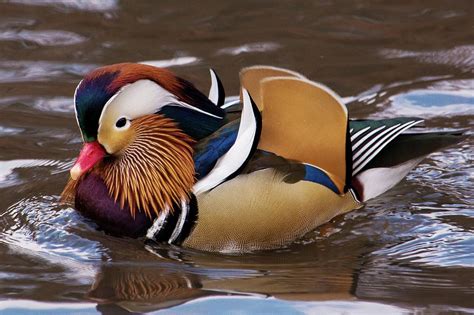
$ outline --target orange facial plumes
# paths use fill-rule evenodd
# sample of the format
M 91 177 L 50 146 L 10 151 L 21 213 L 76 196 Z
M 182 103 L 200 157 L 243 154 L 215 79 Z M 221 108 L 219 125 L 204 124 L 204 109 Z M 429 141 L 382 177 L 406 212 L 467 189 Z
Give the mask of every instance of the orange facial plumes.
M 102 165 L 97 168 L 98 173 L 102 176 L 111 195 L 116 201 L 120 202 L 121 207 L 128 205 L 133 217 L 138 209 L 143 210 L 149 217 L 153 213 L 157 214 L 161 211 L 172 207 L 172 204 L 186 200 L 194 182 L 194 168 L 192 144 L 193 140 L 179 129 L 174 121 L 159 115 L 148 115 L 132 121 L 132 127 L 135 132 L 134 138 L 131 142 L 118 156 L 105 159 Z

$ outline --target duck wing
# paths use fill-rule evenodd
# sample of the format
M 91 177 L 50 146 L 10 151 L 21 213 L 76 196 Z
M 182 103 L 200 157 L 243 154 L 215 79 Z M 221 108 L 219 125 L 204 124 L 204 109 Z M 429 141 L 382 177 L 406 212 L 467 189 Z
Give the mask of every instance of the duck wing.
M 424 121 L 422 119 L 416 118 L 405 117 L 403 118 L 377 120 L 351 120 L 349 124 L 350 129 L 352 152 L 352 161 L 353 167 L 352 172 L 352 176 L 355 176 L 361 172 L 367 164 L 368 164 L 390 143 L 406 130 Z
M 274 153 L 288 159 L 315 166 L 325 171 L 336 185 L 340 192 L 346 191 L 348 181 L 350 181 L 351 159 L 350 147 L 348 143 L 348 113 L 340 98 L 330 89 L 318 83 L 301 78 L 289 77 L 275 77 L 264 79 L 261 83 L 261 96 L 264 109 L 262 116 L 262 132 L 258 148 L 262 150 Z
M 325 172 L 341 193 L 347 190 L 351 168 L 350 147 L 347 143 L 348 129 L 348 121 L 347 110 L 337 95 L 325 86 L 308 80 L 301 76 L 291 73 L 283 77 L 274 76 L 265 78 L 260 84 L 260 105 L 252 102 L 252 97 L 244 95 L 242 118 L 238 121 L 231 122 L 196 146 L 195 161 L 197 175 L 199 180 L 196 186 L 200 189 L 194 191 L 199 192 L 208 190 L 220 183 L 242 172 L 242 167 L 237 168 L 231 165 L 238 165 L 242 166 L 250 159 L 253 152 L 248 147 L 253 144 L 257 144 L 259 150 L 269 152 L 286 159 L 295 161 Z M 259 68 L 246 69 L 243 76 L 245 80 L 250 81 L 260 78 L 269 73 L 276 74 L 284 72 L 280 69 L 266 69 Z M 260 118 L 254 118 L 263 107 L 261 123 L 261 133 L 259 137 L 255 137 L 255 132 L 245 140 L 238 141 L 238 133 L 246 134 L 246 129 L 255 129 Z M 215 177 L 214 184 L 210 184 L 211 177 Z M 251 109 L 255 104 L 260 108 Z M 248 108 L 246 115 L 244 108 Z M 218 181 L 216 175 L 220 173 Z
M 383 193 L 394 186 L 401 180 L 422 160 L 431 153 L 462 141 L 467 137 L 464 130 L 441 130 L 409 129 L 402 132 L 398 132 L 387 142 L 381 142 L 377 144 L 368 138 L 366 141 L 353 142 L 354 159 L 354 173 L 352 183 L 361 201 L 366 201 L 375 197 Z M 364 121 L 363 124 L 369 124 L 374 127 L 382 124 L 386 126 L 405 126 L 410 125 L 409 128 L 415 120 L 410 118 L 402 118 L 404 119 L 376 121 Z M 361 143 L 356 148 L 354 143 Z M 387 130 L 391 127 L 387 127 L 382 130 Z M 362 122 L 354 122 L 359 125 Z M 356 133 L 354 128 L 352 135 Z M 351 121 L 351 128 L 353 124 Z
M 242 169 L 248 162 L 254 153 L 260 138 L 262 127 L 261 115 L 256 105 L 246 90 L 244 88 L 243 93 L 244 96 L 242 113 L 237 133 L 235 140 L 228 150 L 216 160 L 213 167 L 206 175 L 196 182 L 193 188 L 193 193 L 197 195 L 210 190 L 223 182 L 232 178 L 239 174 Z M 210 151 L 207 147 L 205 151 Z
M 194 153 L 193 157 L 195 166 L 196 179 L 200 180 L 210 172 L 215 165 L 218 159 L 222 157 L 232 146 L 236 140 L 240 123 L 240 118 L 225 125 L 211 135 L 197 143 L 194 147 Z
M 297 78 L 306 79 L 304 76 L 296 72 L 286 69 L 277 67 L 260 65 L 248 67 L 242 69 L 239 74 L 241 86 L 246 89 L 252 97 L 261 112 L 265 108 L 262 100 L 261 89 L 261 84 L 262 80 L 274 77 L 290 77 Z M 242 93 L 239 98 L 242 99 Z
M 256 66 L 243 69 L 240 73 L 241 86 L 250 92 L 262 114 L 262 129 L 257 148 L 264 152 L 269 152 L 286 159 L 299 162 L 325 172 L 336 186 L 339 192 L 346 192 L 349 187 L 353 187 L 363 201 L 379 195 L 395 185 L 429 153 L 462 140 L 463 131 L 429 131 L 411 128 L 421 123 L 423 119 L 410 117 L 376 120 L 348 120 L 347 110 L 340 97 L 322 84 L 310 81 L 298 73 L 280 68 L 265 66 Z M 228 113 L 239 114 L 238 98 L 233 98 L 222 106 Z M 228 142 L 213 154 L 217 157 L 227 150 L 236 134 L 226 138 Z M 237 124 L 233 123 L 233 129 L 235 134 Z

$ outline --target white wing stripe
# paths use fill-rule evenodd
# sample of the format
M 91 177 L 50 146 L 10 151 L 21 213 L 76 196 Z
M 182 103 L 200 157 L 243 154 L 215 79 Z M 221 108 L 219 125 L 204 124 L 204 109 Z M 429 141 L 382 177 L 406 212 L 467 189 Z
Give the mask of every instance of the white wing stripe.
M 360 130 L 353 135 L 351 137 L 351 142 L 353 142 L 362 134 L 369 129 L 370 129 L 370 126 L 369 126 L 365 128 L 361 130 Z
M 357 160 L 353 163 L 353 168 L 357 168 L 372 151 L 377 148 L 385 142 L 389 138 L 394 134 L 397 134 L 398 131 L 403 128 L 409 123 L 412 123 L 410 122 L 407 123 L 395 125 L 388 129 L 383 132 L 375 138 L 363 148 L 365 150 L 361 150 L 353 157 Z M 382 137 L 382 138 L 383 139 L 379 140 L 378 139 Z M 362 154 L 363 154 L 360 158 L 358 157 Z
M 385 128 L 387 126 L 383 125 L 382 126 L 378 128 L 373 130 L 366 135 L 358 141 L 352 146 L 352 150 L 354 151 L 356 149 L 361 145 L 369 138 L 373 135 L 377 133 L 380 130 Z
M 395 129 L 399 128 L 401 124 L 397 124 L 385 130 L 376 136 L 368 143 L 367 143 L 353 155 L 353 163 L 354 167 L 355 167 L 359 156 L 364 153 L 367 149 L 370 149 L 372 145 L 378 141 L 378 139 L 379 139 L 388 133 L 389 135 Z
M 378 145 L 374 147 L 370 150 L 362 157 L 358 166 L 355 166 L 356 168 L 354 172 L 353 171 L 354 176 L 358 172 L 378 154 L 382 149 L 396 137 L 405 130 L 409 128 L 418 123 L 422 122 L 422 120 L 417 120 L 419 121 L 412 121 L 402 125 L 393 133 L 386 136 Z

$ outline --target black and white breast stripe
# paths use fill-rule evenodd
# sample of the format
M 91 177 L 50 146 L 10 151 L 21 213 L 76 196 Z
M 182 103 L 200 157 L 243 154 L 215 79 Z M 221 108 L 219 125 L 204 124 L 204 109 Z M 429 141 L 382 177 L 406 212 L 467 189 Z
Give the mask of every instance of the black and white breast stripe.
M 225 154 L 218 159 L 213 168 L 208 174 L 195 183 L 193 187 L 193 193 L 197 195 L 209 191 L 214 188 L 237 175 L 248 162 L 253 155 L 257 147 L 262 127 L 262 119 L 258 108 L 246 89 L 242 89 L 243 101 L 243 107 L 237 135 L 236 139 L 234 143 Z
M 421 120 L 411 120 L 406 122 L 400 123 L 390 126 L 377 126 L 375 129 L 369 126 L 354 133 L 352 129 L 351 131 L 352 156 L 353 168 L 352 176 L 357 175 L 381 150 L 401 133 L 411 127 L 423 121 Z
M 154 221 L 152 225 L 147 231 L 146 238 L 158 242 L 165 242 L 165 243 L 178 245 L 182 244 L 191 233 L 197 221 L 198 213 L 197 201 L 195 196 L 191 195 L 189 202 L 182 201 L 180 205 L 176 205 L 172 210 L 169 208 L 165 209 Z

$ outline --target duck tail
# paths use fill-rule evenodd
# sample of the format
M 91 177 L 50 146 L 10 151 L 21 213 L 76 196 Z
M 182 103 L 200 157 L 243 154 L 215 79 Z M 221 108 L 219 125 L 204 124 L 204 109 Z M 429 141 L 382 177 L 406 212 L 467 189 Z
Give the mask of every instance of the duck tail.
M 406 130 L 385 146 L 376 156 L 353 176 L 352 181 L 352 185 L 361 201 L 366 201 L 375 197 L 383 193 L 394 186 L 400 181 L 419 163 L 429 154 L 460 142 L 467 138 L 466 130 L 462 129 L 454 130 L 414 130 Z

